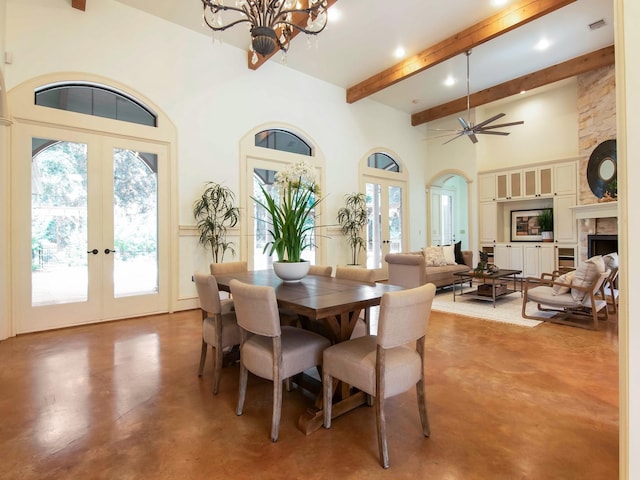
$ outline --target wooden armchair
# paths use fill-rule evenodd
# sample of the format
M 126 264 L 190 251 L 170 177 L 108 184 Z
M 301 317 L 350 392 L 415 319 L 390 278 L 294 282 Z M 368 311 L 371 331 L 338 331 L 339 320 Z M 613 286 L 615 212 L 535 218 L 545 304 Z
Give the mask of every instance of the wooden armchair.
M 566 281 L 564 276 L 558 276 L 558 271 L 551 274 L 545 273 L 539 278 L 527 277 L 524 284 L 522 310 L 522 317 L 590 329 L 596 329 L 599 321 L 608 319 L 607 303 L 605 299 L 598 298 L 598 294 L 602 289 L 604 282 L 610 277 L 610 270 L 600 273 L 596 272 L 588 284 L 577 284 Z M 539 311 L 559 312 L 551 318 L 527 314 L 527 302 L 535 302 Z

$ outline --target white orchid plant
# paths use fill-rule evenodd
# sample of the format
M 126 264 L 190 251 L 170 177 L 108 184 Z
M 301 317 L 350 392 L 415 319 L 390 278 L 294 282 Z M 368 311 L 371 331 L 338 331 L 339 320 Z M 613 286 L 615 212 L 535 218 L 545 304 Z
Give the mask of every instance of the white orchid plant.
M 271 255 L 275 252 L 280 262 L 300 262 L 302 253 L 305 249 L 314 247 L 312 232 L 315 227 L 314 216 L 314 210 L 321 201 L 319 185 L 316 180 L 315 169 L 305 161 L 289 165 L 275 174 L 274 189 L 275 198 L 260 185 L 264 200 L 252 197 L 256 203 L 266 209 L 269 215 L 269 232 L 272 238 L 265 246 L 263 251 Z

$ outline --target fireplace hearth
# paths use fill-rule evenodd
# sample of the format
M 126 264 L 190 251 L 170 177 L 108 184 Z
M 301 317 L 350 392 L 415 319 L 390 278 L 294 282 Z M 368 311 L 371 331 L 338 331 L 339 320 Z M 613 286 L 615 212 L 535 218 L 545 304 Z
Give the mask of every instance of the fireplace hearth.
M 597 255 L 606 255 L 606 254 L 618 251 L 618 235 L 610 235 L 596 234 L 587 236 L 588 252 L 588 258 Z

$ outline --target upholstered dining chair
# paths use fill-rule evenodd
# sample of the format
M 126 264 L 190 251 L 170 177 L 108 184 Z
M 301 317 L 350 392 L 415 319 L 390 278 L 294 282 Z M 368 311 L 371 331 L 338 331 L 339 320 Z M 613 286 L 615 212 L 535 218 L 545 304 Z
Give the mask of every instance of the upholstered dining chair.
M 311 265 L 308 274 L 312 275 L 325 276 L 329 277 L 332 276 L 332 270 L 333 270 L 332 266 L 328 265 L 329 266 L 321 265 Z
M 384 399 L 403 393 L 416 385 L 419 413 L 423 433 L 426 438 L 430 435 L 425 393 L 424 372 L 424 356 L 426 331 L 436 289 L 435 285 L 429 283 L 415 288 L 396 292 L 385 293 L 381 299 L 378 336 L 367 335 L 334 345 L 324 351 L 323 358 L 323 411 L 325 428 L 331 428 L 332 398 L 334 389 L 333 378 L 339 379 L 374 397 L 377 427 L 378 447 L 381 465 L 387 469 L 389 465 L 384 407 Z
M 215 276 L 216 275 L 220 275 L 240 272 L 244 272 L 248 271 L 248 265 L 246 261 L 233 261 L 235 262 L 217 263 L 210 263 L 210 273 Z M 231 297 L 231 295 L 225 292 L 221 292 L 221 298 L 226 299 Z
M 200 362 L 197 376 L 202 377 L 204 366 L 209 345 L 214 349 L 214 379 L 212 393 L 218 394 L 223 359 L 224 349 L 240 344 L 241 336 L 235 315 L 232 310 L 233 305 L 232 301 L 221 301 L 215 276 L 211 275 L 196 273 L 194 277 L 202 313 L 202 341 Z
M 237 280 L 231 280 L 230 287 L 234 300 L 236 316 L 241 329 L 240 364 L 240 378 L 239 395 L 236 414 L 242 415 L 247 387 L 248 373 L 273 381 L 273 403 L 271 439 L 274 443 L 278 439 L 282 400 L 283 381 L 322 363 L 322 353 L 330 344 L 328 339 L 309 331 L 294 327 L 280 325 L 278 308 L 274 288 L 267 286 L 248 285 Z
M 360 281 L 360 282 L 373 283 L 375 282 L 375 270 L 354 266 L 336 266 L 336 273 L 335 277 L 337 278 Z M 371 315 L 370 308 L 366 308 L 358 321 L 363 322 L 366 330 L 366 334 L 371 335 L 373 331 L 371 323 Z M 361 335 L 362 327 L 356 326 L 355 331 L 357 335 Z

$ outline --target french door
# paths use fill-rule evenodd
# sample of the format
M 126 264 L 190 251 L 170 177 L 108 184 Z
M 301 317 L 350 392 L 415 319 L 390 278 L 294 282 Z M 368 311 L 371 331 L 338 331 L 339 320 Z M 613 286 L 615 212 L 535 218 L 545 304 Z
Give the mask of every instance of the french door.
M 403 223 L 404 183 L 378 179 L 365 180 L 365 189 L 369 218 L 366 237 L 367 247 L 367 268 L 377 270 L 376 279 L 388 278 L 387 265 L 384 258 L 387 253 L 400 253 L 403 249 Z
M 167 240 L 168 198 L 166 145 L 36 125 L 16 124 L 12 199 L 14 223 L 12 227 L 14 251 L 13 266 L 15 319 L 17 333 L 41 330 L 160 312 L 168 310 L 168 244 Z

